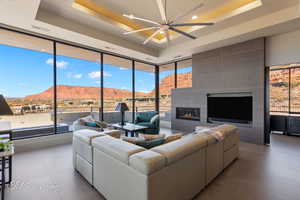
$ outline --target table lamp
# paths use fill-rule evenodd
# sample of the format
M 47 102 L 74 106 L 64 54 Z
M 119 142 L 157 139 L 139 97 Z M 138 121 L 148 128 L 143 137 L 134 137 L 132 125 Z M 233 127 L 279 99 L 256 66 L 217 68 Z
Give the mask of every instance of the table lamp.
M 123 125 L 121 126 L 125 125 L 124 121 L 124 117 L 125 111 L 128 111 L 129 109 L 126 103 L 118 103 L 115 109 L 115 111 L 117 111 L 121 112 L 121 121 L 120 125 Z

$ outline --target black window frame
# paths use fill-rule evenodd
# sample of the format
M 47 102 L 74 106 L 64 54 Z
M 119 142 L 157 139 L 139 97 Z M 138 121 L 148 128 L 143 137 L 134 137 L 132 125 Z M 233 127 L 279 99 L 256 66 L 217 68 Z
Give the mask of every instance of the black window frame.
M 296 66 L 279 68 L 272 69 L 272 67 L 275 67 L 273 66 L 269 67 L 268 74 L 268 76 L 270 76 L 270 72 L 275 71 L 283 70 L 287 70 L 289 71 L 288 75 L 289 73 L 288 82 L 288 111 L 280 111 L 272 110 L 272 108 L 273 107 L 269 106 L 270 108 L 269 113 L 282 113 L 291 115 L 292 114 L 300 114 L 300 112 L 292 112 L 291 109 L 292 105 L 291 107 L 291 78 L 292 74 L 291 70 L 294 69 L 300 69 L 300 65 L 296 64 Z M 271 82 L 267 83 L 270 84 L 270 83 Z
M 94 52 L 99 53 L 99 68 L 101 73 L 100 82 L 100 104 L 99 113 L 99 117 L 102 121 L 104 118 L 104 111 L 103 113 L 104 102 L 103 87 L 104 89 L 103 76 L 104 60 L 103 58 L 105 54 L 108 55 L 115 56 L 120 58 L 127 59 L 132 61 L 132 76 L 133 109 L 135 105 L 135 62 L 138 62 L 153 66 L 155 73 L 155 111 L 159 112 L 159 75 L 160 71 L 159 68 L 162 64 L 159 65 L 154 63 L 149 62 L 121 55 L 100 49 L 94 48 L 71 42 L 64 41 L 56 38 L 51 38 L 45 35 L 37 34 L 26 31 L 8 27 L 0 26 L 0 30 L 4 30 L 26 35 L 36 38 L 47 40 L 53 43 L 53 70 L 54 76 L 53 81 L 54 93 L 53 97 L 54 107 L 53 109 L 54 115 L 53 131 L 49 130 L 44 131 L 38 127 L 27 128 L 22 130 L 12 130 L 12 134 L 13 140 L 45 136 L 57 134 L 62 134 L 70 131 L 59 132 L 57 128 L 58 127 L 57 118 L 57 68 L 56 64 L 57 56 L 57 44 L 61 44 L 83 49 Z M 168 63 L 175 63 L 174 67 L 175 69 L 175 86 L 177 86 L 177 62 L 187 60 L 192 58 L 188 58 L 184 59 L 170 62 Z M 133 121 L 135 116 L 135 110 L 133 110 Z M 37 131 L 32 131 L 32 129 L 38 129 Z

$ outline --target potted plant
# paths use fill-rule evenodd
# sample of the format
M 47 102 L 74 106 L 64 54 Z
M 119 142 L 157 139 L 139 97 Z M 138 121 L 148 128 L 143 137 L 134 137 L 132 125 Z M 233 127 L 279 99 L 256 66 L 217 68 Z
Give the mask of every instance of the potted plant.
M 10 151 L 10 149 L 12 142 L 7 139 L 0 138 L 0 152 Z

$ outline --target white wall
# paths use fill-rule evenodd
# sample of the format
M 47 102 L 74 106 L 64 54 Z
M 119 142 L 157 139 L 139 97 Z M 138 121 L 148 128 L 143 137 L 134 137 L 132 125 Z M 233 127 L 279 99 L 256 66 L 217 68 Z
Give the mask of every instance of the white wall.
M 271 66 L 276 65 L 287 64 L 300 63 L 300 30 L 282 34 L 269 37 L 266 40 L 266 66 Z

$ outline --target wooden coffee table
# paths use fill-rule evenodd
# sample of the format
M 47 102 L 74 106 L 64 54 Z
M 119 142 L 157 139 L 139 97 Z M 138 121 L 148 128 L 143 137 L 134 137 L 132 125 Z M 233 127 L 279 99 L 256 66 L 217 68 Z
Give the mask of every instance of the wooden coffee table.
M 125 125 L 123 125 L 123 126 L 118 123 L 110 125 L 113 127 L 113 128 L 125 131 L 125 135 L 128 136 L 128 133 L 131 133 L 131 137 L 137 136 L 135 137 L 137 137 L 139 132 L 143 132 L 147 129 L 149 128 L 145 126 L 136 125 L 132 123 L 125 123 Z

